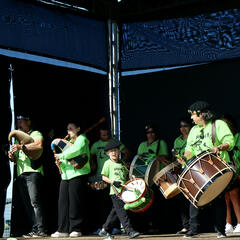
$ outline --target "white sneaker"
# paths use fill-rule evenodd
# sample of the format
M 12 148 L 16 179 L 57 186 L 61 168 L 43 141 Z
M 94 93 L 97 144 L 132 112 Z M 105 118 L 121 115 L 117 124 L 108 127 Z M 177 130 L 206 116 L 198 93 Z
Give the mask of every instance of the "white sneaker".
M 234 230 L 232 225 L 228 223 L 225 225 L 225 233 L 232 233 Z
M 233 232 L 234 233 L 240 233 L 240 224 L 237 224 L 234 229 Z
M 83 233 L 74 231 L 70 233 L 69 237 L 79 237 L 83 235 L 81 234 Z
M 62 238 L 69 237 L 69 235 L 70 234 L 66 233 L 59 232 L 58 231 L 56 232 L 52 234 L 51 233 L 51 237 L 56 238 Z

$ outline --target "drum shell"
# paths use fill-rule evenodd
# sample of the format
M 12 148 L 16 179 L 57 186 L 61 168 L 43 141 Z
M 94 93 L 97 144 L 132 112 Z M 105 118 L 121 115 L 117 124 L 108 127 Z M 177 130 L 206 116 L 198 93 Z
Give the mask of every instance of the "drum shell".
M 206 152 L 200 154 L 190 161 L 185 168 L 179 177 L 177 183 L 179 188 L 188 200 L 196 207 L 200 207 L 205 205 L 209 203 L 222 193 L 231 181 L 233 174 L 233 169 L 226 162 L 207 150 Z
M 133 175 L 138 178 L 143 178 L 148 186 L 152 186 L 154 182 L 153 181 L 153 177 L 154 177 L 156 173 L 160 171 L 160 165 L 159 161 L 155 158 L 153 158 L 147 165 L 146 163 L 150 157 L 150 156 L 143 154 L 140 154 L 136 155 L 131 163 L 130 167 L 129 176 L 130 180 L 133 176 Z
M 158 186 L 163 195 L 166 199 L 169 199 L 175 196 L 181 192 L 177 185 L 178 175 L 179 175 L 181 171 L 181 167 L 180 166 L 177 162 L 174 162 L 168 165 L 156 174 L 153 179 L 154 183 Z
M 144 202 L 141 202 L 141 204 L 134 207 L 130 209 L 131 211 L 136 212 L 142 212 L 147 210 L 152 204 L 154 200 L 154 195 L 152 189 L 149 188 L 146 184 L 144 180 L 140 178 L 134 178 L 136 179 L 131 179 L 124 184 L 127 187 L 123 187 L 120 194 L 121 198 L 126 204 L 130 204 L 134 203 L 136 206 L 136 203 L 141 201 L 142 198 L 146 198 Z M 141 184 L 144 185 L 144 189 L 141 194 L 137 199 L 132 200 L 128 200 L 123 197 L 124 193 L 124 191 L 128 191 L 127 186 L 129 186 L 133 187 L 134 185 L 137 181 L 140 181 Z

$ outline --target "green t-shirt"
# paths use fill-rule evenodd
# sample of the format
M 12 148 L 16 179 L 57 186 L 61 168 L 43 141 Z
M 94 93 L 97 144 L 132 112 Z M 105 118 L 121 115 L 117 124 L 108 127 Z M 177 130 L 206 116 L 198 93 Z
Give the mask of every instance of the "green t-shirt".
M 146 154 L 150 156 L 151 158 L 154 154 L 154 156 L 168 155 L 168 150 L 166 142 L 164 140 L 160 140 L 159 147 L 159 149 L 158 154 L 156 154 L 158 143 L 159 140 L 157 140 L 155 141 L 149 145 L 148 145 L 147 141 L 142 142 L 139 146 L 138 149 L 137 153 L 140 154 Z M 160 164 L 160 169 L 164 168 L 165 166 L 161 161 Z
M 38 172 L 44 175 L 43 171 L 43 167 L 42 166 L 39 168 L 35 170 L 31 167 L 31 161 L 29 157 L 21 150 L 20 150 L 15 153 L 15 157 L 17 164 L 17 174 L 18 176 L 25 172 Z M 38 131 L 32 131 L 32 129 L 29 133 L 29 134 L 34 140 L 39 139 L 41 139 L 43 142 L 43 137 L 41 133 Z
M 158 140 L 155 141 L 149 145 L 148 145 L 147 141 L 142 142 L 139 146 L 137 152 L 139 154 L 145 154 L 143 153 L 148 154 L 149 152 L 149 150 L 153 152 L 154 153 L 159 156 L 164 155 L 168 155 L 168 150 L 166 142 L 164 140 L 160 140 L 159 150 L 157 154 L 156 154 L 158 142 Z
M 179 154 L 182 158 L 185 152 L 185 148 L 187 143 L 187 138 L 183 139 L 182 137 L 184 136 L 180 135 L 182 136 L 177 137 L 174 142 L 174 149 L 178 155 Z
M 213 148 L 212 135 L 212 121 L 209 121 L 205 127 L 205 128 L 199 125 L 195 125 L 190 131 L 189 136 L 188 134 L 187 144 L 185 150 L 191 152 L 194 157 L 202 152 Z M 215 146 L 219 146 L 220 144 L 225 143 L 229 144 L 229 148 L 228 151 L 232 150 L 234 146 L 234 138 L 228 126 L 224 121 L 220 120 L 216 120 L 215 123 Z M 220 157 L 226 161 L 227 162 L 231 161 L 230 160 L 229 155 L 227 151 L 221 151 Z
M 90 153 L 94 155 L 96 155 L 97 159 L 97 174 L 101 174 L 103 166 L 105 162 L 105 161 L 109 159 L 109 156 L 105 153 L 104 148 L 110 141 L 115 141 L 112 138 L 107 141 L 102 141 L 101 139 L 96 142 L 92 145 Z M 126 147 L 122 144 L 121 143 L 120 150 L 122 150 Z
M 76 139 L 73 145 L 67 149 L 59 155 L 59 159 L 61 163 L 60 166 L 62 171 L 61 178 L 64 180 L 69 180 L 75 177 L 76 177 L 90 173 L 90 165 L 89 160 L 90 156 L 89 145 L 89 141 L 85 135 L 81 133 Z M 87 154 L 88 158 L 88 160 L 86 164 L 80 169 L 78 169 L 74 168 L 68 160 L 83 154 Z
M 113 162 L 112 160 L 108 159 L 104 164 L 101 174 L 109 178 L 110 180 L 115 181 L 120 181 L 123 185 L 126 181 L 128 176 L 128 171 L 121 161 L 120 163 Z M 110 188 L 110 195 L 116 194 L 115 193 L 112 186 Z M 115 187 L 118 192 L 119 194 L 122 188 L 123 187 L 117 188 Z

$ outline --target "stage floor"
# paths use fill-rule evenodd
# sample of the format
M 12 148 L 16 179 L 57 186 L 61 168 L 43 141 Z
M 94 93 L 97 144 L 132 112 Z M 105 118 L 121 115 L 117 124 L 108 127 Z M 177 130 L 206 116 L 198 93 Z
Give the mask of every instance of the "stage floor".
M 183 238 L 183 235 L 173 234 L 159 234 L 157 235 L 141 235 L 134 239 L 153 240 L 173 240 L 182 239 L 186 239 L 188 238 Z M 217 239 L 217 234 L 215 233 L 201 233 L 197 239 L 209 240 L 212 239 Z M 78 238 L 74 238 L 75 239 L 83 240 L 96 240 L 94 239 L 104 240 L 104 238 L 103 237 L 93 236 L 87 235 L 89 236 L 83 236 Z M 129 239 L 126 235 L 114 235 L 114 240 Z M 240 238 L 240 234 L 236 235 L 232 235 L 226 237 L 229 239 L 234 240 L 239 240 Z M 53 240 L 53 238 L 47 237 L 45 238 L 35 238 L 33 239 L 46 240 Z M 73 239 L 73 238 L 57 238 L 58 239 L 62 240 Z M 16 237 L 16 239 L 26 239 L 21 237 L 20 237 Z

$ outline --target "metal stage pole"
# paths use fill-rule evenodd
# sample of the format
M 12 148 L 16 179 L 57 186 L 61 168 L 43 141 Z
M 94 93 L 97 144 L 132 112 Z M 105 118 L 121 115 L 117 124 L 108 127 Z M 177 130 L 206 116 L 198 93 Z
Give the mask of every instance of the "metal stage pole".
M 108 20 L 108 44 L 109 68 L 108 74 L 109 86 L 109 108 L 111 123 L 111 132 L 113 137 L 119 140 L 120 140 L 120 106 L 119 85 L 119 71 L 118 67 L 119 59 L 119 32 L 118 28 L 117 23 L 111 20 Z

